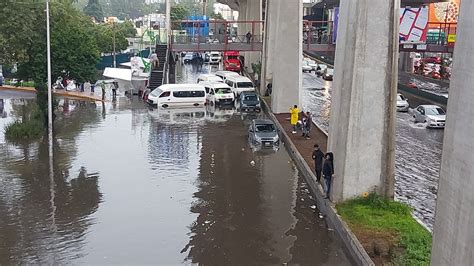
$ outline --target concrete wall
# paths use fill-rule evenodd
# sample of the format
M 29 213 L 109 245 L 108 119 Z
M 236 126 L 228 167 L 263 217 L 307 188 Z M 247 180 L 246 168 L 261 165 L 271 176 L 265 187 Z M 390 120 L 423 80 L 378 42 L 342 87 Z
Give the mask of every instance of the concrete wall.
M 328 150 L 334 152 L 335 158 L 335 174 L 333 190 L 331 196 L 336 202 L 359 196 L 364 192 L 374 191 L 393 197 L 394 174 L 395 132 L 395 113 L 397 76 L 398 72 L 398 30 L 400 1 L 345 0 L 341 1 L 335 63 L 335 68 L 329 136 Z
M 462 1 L 461 5 L 457 31 L 457 39 L 454 54 L 454 62 L 448 104 L 447 124 L 445 129 L 442 159 L 433 238 L 432 265 L 474 265 L 474 230 L 472 226 L 474 222 L 474 142 L 473 138 L 474 126 L 473 120 L 474 114 L 474 73 L 472 69 L 474 62 L 474 16 L 474 1 Z
M 275 5 L 275 9 L 271 11 L 276 13 L 278 18 L 267 22 L 275 24 L 275 52 L 273 56 L 273 80 L 272 105 L 272 111 L 275 113 L 282 113 L 289 112 L 289 108 L 296 104 L 301 107 L 301 95 L 300 91 L 302 86 L 302 73 L 301 69 L 302 59 L 302 13 L 303 11 L 302 0 L 295 1 L 281 0 L 270 0 Z
M 262 55 L 262 72 L 261 93 L 264 94 L 265 93 L 267 84 L 272 83 L 273 75 L 273 60 L 276 55 L 275 52 L 275 41 L 277 32 L 276 31 L 276 23 L 273 23 L 278 20 L 276 7 L 277 3 L 276 2 L 267 0 L 266 9 L 265 16 L 266 14 L 265 23 L 264 45 Z

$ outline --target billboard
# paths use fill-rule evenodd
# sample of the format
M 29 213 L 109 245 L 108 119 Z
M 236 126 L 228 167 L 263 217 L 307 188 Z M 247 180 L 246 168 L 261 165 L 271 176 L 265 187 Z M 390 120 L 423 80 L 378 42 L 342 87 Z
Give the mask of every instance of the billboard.
M 429 22 L 436 23 L 457 23 L 458 18 L 459 14 L 460 0 L 451 0 L 448 2 L 434 3 L 429 5 Z
M 400 42 L 414 42 L 418 43 L 421 42 L 425 42 L 427 37 L 428 23 L 429 16 L 428 15 L 428 8 L 425 7 L 421 8 L 400 8 L 400 27 L 399 36 Z

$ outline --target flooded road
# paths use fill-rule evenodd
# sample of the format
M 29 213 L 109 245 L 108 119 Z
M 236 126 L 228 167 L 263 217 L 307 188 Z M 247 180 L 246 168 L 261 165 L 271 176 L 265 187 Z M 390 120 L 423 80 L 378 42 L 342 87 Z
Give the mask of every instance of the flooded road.
M 432 228 L 434 221 L 435 208 L 443 140 L 443 130 L 430 129 L 426 129 L 424 124 L 414 124 L 414 120 L 410 114 L 397 112 L 396 123 L 396 180 L 395 184 L 396 198 L 411 205 L 414 209 L 414 215 L 430 228 Z M 329 127 L 330 112 L 331 102 L 332 82 L 325 81 L 313 74 L 307 73 L 303 73 L 303 110 L 310 110 L 313 114 L 314 119 L 323 129 L 327 131 Z M 416 100 L 408 98 L 409 101 L 412 105 Z
M 120 97 L 117 102 L 100 104 L 71 101 L 63 102 L 56 126 L 56 139 L 54 143 L 54 177 L 49 177 L 47 139 L 26 143 L 9 143 L 2 139 L 0 149 L 0 264 L 116 264 L 120 263 L 173 265 L 195 263 L 207 265 L 276 265 L 284 263 L 304 265 L 351 265 L 336 234 L 320 217 L 307 186 L 284 148 L 274 152 L 252 152 L 247 141 L 247 128 L 251 118 L 236 113 L 235 109 L 225 110 L 206 108 L 151 110 L 135 98 Z M 6 116 L 0 120 L 2 126 L 18 117 L 23 104 L 20 100 L 4 99 Z M 178 67 L 178 77 L 180 81 L 194 82 L 198 76 L 192 66 Z

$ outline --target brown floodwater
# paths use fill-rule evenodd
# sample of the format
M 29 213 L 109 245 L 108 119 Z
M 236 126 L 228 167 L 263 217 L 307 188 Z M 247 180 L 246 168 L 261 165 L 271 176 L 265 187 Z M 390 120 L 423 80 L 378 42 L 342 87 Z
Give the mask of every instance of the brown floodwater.
M 0 153 L 0 264 L 151 264 L 170 265 L 195 263 L 205 265 L 281 265 L 285 263 L 296 265 L 347 265 L 351 264 L 336 234 L 320 216 L 309 190 L 284 148 L 277 151 L 254 152 L 250 149 L 247 138 L 247 128 L 252 117 L 242 116 L 233 108 L 228 109 L 200 108 L 164 110 L 149 109 L 135 98 L 120 97 L 115 103 L 100 104 L 62 100 L 55 129 L 53 176 L 49 172 L 47 138 L 31 142 L 10 143 L 1 138 Z M 0 120 L 0 126 L 21 116 L 28 103 L 10 96 L 2 101 L 5 114 Z M 196 71 L 190 66 L 179 68 L 180 80 L 196 80 Z

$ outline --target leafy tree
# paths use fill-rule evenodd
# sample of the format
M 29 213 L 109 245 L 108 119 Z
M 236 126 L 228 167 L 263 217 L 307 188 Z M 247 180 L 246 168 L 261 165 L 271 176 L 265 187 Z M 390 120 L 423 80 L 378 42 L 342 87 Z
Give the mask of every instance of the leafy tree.
M 211 19 L 220 20 L 224 20 L 223 16 L 219 13 L 212 13 L 210 16 Z
M 87 5 L 85 6 L 83 10 L 85 14 L 91 17 L 95 18 L 95 20 L 99 22 L 103 20 L 104 16 L 104 15 L 101 4 L 100 5 L 99 0 L 89 0 Z
M 113 53 L 113 49 L 114 33 L 115 35 L 115 44 L 117 52 L 124 50 L 128 47 L 128 42 L 126 38 L 135 37 L 136 31 L 132 22 L 128 20 L 127 22 L 116 24 L 104 24 L 96 25 L 94 30 L 95 38 L 97 41 L 98 47 L 100 52 L 105 53 Z
M 170 17 L 171 21 L 174 21 L 183 20 L 189 15 L 189 11 L 184 5 L 178 4 L 179 5 L 172 6 L 170 12 Z
M 60 76 L 74 79 L 81 82 L 87 80 L 94 80 L 96 73 L 95 66 L 99 59 L 99 52 L 96 41 L 93 37 L 93 31 L 94 25 L 88 18 L 72 7 L 71 3 L 52 2 L 51 7 L 51 45 L 52 79 L 55 80 Z M 44 12 L 39 12 L 35 19 L 36 23 L 31 24 L 37 34 L 28 42 L 26 52 L 26 59 L 19 63 L 18 76 L 23 79 L 32 79 L 38 84 L 46 82 L 46 33 L 45 16 Z

